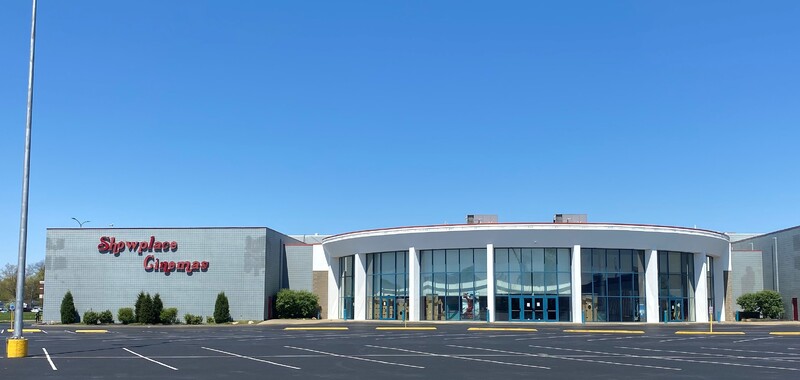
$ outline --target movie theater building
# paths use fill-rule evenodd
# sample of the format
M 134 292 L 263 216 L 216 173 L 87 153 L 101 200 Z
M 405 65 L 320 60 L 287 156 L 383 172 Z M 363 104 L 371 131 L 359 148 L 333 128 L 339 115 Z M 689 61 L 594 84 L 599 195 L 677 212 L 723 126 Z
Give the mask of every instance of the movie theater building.
M 591 223 L 489 223 L 395 228 L 352 232 L 332 236 L 302 235 L 289 236 L 264 227 L 220 228 L 52 228 L 47 230 L 44 321 L 60 321 L 60 304 L 66 291 L 71 291 L 78 312 L 111 310 L 115 317 L 120 307 L 133 307 L 140 291 L 160 295 L 165 307 L 176 307 L 182 320 L 185 314 L 212 316 L 217 293 L 226 292 L 234 320 L 261 320 L 273 318 L 272 301 L 281 288 L 312 291 L 320 297 L 322 319 L 357 320 L 559 322 L 615 322 L 708 321 L 711 307 L 715 319 L 727 319 L 723 311 L 732 302 L 723 289 L 730 264 L 729 239 L 722 233 L 696 229 L 658 226 Z
M 68 290 L 73 296 L 75 305 L 80 315 L 90 309 L 97 312 L 109 310 L 116 316 L 119 308 L 134 307 L 139 292 L 159 294 L 165 307 L 177 307 L 181 321 L 186 313 L 203 317 L 212 316 L 217 295 L 224 291 L 229 301 L 232 319 L 260 321 L 271 317 L 271 300 L 281 288 L 312 289 L 311 256 L 312 246 L 267 228 L 254 228 L 52 228 L 47 230 L 45 273 L 44 322 L 60 321 L 60 303 Z
M 354 232 L 326 237 L 322 243 L 329 270 L 328 316 L 341 319 L 372 320 L 449 321 L 568 322 L 579 323 L 583 321 L 613 322 L 708 321 L 710 316 L 716 320 L 731 318 L 724 312 L 731 301 L 723 289 L 730 270 L 730 247 L 727 235 L 713 231 L 664 226 L 583 223 L 491 223 L 392 228 Z

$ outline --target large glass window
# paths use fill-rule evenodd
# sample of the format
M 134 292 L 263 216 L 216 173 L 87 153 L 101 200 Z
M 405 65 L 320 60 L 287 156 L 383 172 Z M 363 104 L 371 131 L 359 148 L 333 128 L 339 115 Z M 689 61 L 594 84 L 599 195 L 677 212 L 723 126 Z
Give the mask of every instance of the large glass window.
M 408 256 L 408 251 L 393 251 L 367 254 L 367 300 L 368 310 L 367 314 L 369 319 L 408 319 L 408 290 L 407 286 L 408 278 L 407 268 Z
M 666 321 L 689 321 L 694 321 L 695 317 L 694 288 L 694 257 L 692 253 L 666 251 L 658 251 L 659 310 L 659 320 Z
M 354 256 L 339 257 L 339 295 L 340 299 L 339 306 L 339 318 L 344 319 L 353 319 L 354 291 L 354 283 L 353 279 L 354 265 Z
M 571 275 L 571 249 L 565 248 L 495 248 L 495 319 L 499 321 L 570 321 L 570 297 L 572 292 Z
M 644 250 L 581 248 L 581 254 L 582 282 L 581 286 L 582 302 L 582 317 L 589 321 L 607 321 L 616 322 L 645 321 L 645 285 Z
M 425 320 L 484 320 L 487 290 L 486 255 L 486 249 L 449 249 L 445 250 L 420 250 L 420 273 L 422 309 L 420 319 Z

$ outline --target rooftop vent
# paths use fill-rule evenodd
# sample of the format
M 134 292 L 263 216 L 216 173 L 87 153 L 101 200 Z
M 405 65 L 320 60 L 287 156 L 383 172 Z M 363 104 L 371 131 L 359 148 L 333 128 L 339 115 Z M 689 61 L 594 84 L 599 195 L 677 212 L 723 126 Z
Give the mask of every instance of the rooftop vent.
M 555 214 L 553 219 L 553 223 L 587 223 L 588 219 L 587 214 Z
M 498 216 L 495 214 L 471 214 L 466 216 L 466 220 L 467 224 L 479 224 L 494 223 L 498 223 Z

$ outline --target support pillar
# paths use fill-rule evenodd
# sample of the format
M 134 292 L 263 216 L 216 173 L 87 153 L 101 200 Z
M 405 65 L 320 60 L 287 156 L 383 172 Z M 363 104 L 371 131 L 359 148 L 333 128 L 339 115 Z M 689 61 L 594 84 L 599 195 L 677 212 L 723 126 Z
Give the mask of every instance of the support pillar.
M 658 323 L 660 319 L 659 312 L 659 304 L 658 273 L 658 250 L 645 250 L 645 290 L 646 308 L 647 312 L 646 319 L 646 323 Z
M 340 319 L 343 317 L 339 314 L 340 290 L 340 280 L 339 275 L 340 271 L 339 264 L 339 259 L 331 257 L 328 253 L 324 253 L 328 264 L 328 289 L 327 293 L 328 301 L 328 307 L 327 311 L 328 319 Z
M 581 245 L 574 245 L 572 250 L 571 275 L 571 298 L 572 322 L 578 323 L 582 323 L 584 318 L 581 300 L 582 280 L 581 255 Z
M 694 316 L 696 322 L 708 322 L 709 320 L 707 281 L 707 264 L 706 253 L 693 253 L 694 263 L 694 281 L 695 285 L 694 300 L 695 305 Z
M 420 261 L 419 254 L 414 247 L 409 247 L 408 252 L 408 315 L 407 317 L 409 321 L 415 322 L 420 320 Z
M 495 281 L 494 258 L 494 244 L 487 244 L 486 248 L 487 252 L 486 258 L 487 262 L 486 264 L 487 272 L 487 306 L 489 317 L 489 322 L 495 322 Z
M 366 287 L 366 254 L 362 253 L 358 253 L 354 255 L 354 319 L 361 321 L 366 320 L 367 310 Z

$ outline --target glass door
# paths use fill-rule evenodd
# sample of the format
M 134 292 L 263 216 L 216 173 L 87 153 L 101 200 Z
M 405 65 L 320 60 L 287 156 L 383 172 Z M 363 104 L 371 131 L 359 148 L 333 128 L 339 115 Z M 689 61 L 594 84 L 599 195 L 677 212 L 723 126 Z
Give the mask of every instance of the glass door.
M 669 308 L 669 312 L 668 310 L 670 321 L 684 321 L 684 312 L 683 303 L 684 305 L 683 299 L 679 298 L 671 298 L 668 300 Z
M 396 297 L 392 296 L 382 296 L 378 305 L 380 309 L 378 313 L 378 319 L 383 320 L 393 320 L 397 319 L 396 312 Z

